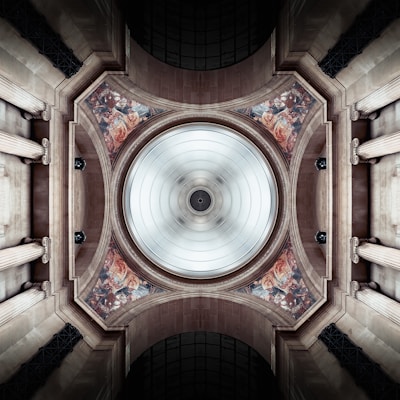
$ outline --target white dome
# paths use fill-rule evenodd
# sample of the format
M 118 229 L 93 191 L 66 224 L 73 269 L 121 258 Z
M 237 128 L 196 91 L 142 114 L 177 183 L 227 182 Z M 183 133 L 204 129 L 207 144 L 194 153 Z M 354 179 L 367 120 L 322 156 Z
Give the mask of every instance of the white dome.
M 159 135 L 145 146 L 134 160 L 126 177 L 123 202 L 126 224 L 135 243 L 147 258 L 168 272 L 184 277 L 201 279 L 218 277 L 233 272 L 253 259 L 263 247 L 271 234 L 276 219 L 278 203 L 276 182 L 269 164 L 263 154 L 245 137 L 226 127 L 209 123 L 190 123 L 175 127 Z

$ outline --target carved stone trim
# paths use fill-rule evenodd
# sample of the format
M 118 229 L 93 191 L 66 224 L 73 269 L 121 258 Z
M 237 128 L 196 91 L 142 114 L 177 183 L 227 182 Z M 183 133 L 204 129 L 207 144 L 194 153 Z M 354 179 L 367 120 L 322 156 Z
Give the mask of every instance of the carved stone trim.
M 360 158 L 357 153 L 358 148 L 360 144 L 360 142 L 358 138 L 353 138 L 351 142 L 351 160 L 350 160 L 353 165 L 358 165 L 360 161 Z
M 43 281 L 40 287 L 43 292 L 45 292 L 45 298 L 48 298 L 50 296 L 51 292 L 51 282 L 49 281 Z
M 45 165 L 49 165 L 50 163 L 50 143 L 48 139 L 47 138 L 43 138 L 42 141 L 42 145 L 44 149 L 44 153 L 42 157 L 42 164 Z
M 354 103 L 351 105 L 350 118 L 352 121 L 356 121 L 360 119 L 365 119 L 374 120 L 379 117 L 379 113 L 378 111 L 374 111 L 369 114 L 363 112 L 362 110 L 358 110 L 357 107 L 357 103 Z
M 41 242 L 43 247 L 44 247 L 44 253 L 42 257 L 42 263 L 45 264 L 49 262 L 50 258 L 50 247 L 51 241 L 49 237 L 43 237 Z
M 351 259 L 353 263 L 357 264 L 359 261 L 359 256 L 357 253 L 357 248 L 360 244 L 360 241 L 358 237 L 353 237 L 349 240 L 351 240 Z
M 361 286 L 359 282 L 357 281 L 351 281 L 350 284 L 350 295 L 354 298 L 356 298 L 356 294 L 361 288 Z

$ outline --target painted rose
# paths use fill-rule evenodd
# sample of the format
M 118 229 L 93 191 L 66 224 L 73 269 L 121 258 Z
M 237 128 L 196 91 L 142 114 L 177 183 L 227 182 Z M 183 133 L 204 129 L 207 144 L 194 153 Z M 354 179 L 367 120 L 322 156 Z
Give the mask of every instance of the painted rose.
M 275 263 L 274 266 L 274 273 L 277 280 L 282 283 L 286 282 L 291 276 L 292 274 L 292 270 L 289 264 L 287 258 L 286 253 L 285 251 L 278 259 Z
M 272 113 L 273 112 L 269 110 L 264 112 L 260 120 L 264 126 L 265 125 L 270 131 L 273 131 L 276 120 L 276 116 Z
M 274 288 L 272 287 L 276 286 L 276 281 L 272 271 L 268 271 L 262 278 L 261 281 L 261 285 L 264 290 L 268 290 Z
M 287 138 L 291 135 L 292 131 L 292 129 L 291 125 L 288 120 L 288 114 L 286 113 L 281 113 L 278 118 L 275 125 L 273 130 L 273 134 L 278 143 L 284 148 L 286 148 L 286 144 Z
M 128 269 L 126 263 L 120 255 L 116 253 L 114 257 L 114 259 L 113 263 L 110 268 L 110 274 L 114 279 L 114 281 L 118 281 L 121 282 L 125 279 Z
M 129 270 L 128 269 L 127 275 L 125 280 L 125 284 L 129 290 L 137 290 L 140 284 L 140 280 L 139 278 L 133 271 Z
M 134 129 L 140 122 L 140 117 L 137 111 L 130 110 L 127 115 L 126 118 L 126 122 L 127 126 L 130 131 Z
M 113 138 L 116 143 L 117 147 L 125 140 L 129 133 L 126 125 L 121 114 L 119 113 L 114 114 L 113 126 L 109 128 L 111 133 Z

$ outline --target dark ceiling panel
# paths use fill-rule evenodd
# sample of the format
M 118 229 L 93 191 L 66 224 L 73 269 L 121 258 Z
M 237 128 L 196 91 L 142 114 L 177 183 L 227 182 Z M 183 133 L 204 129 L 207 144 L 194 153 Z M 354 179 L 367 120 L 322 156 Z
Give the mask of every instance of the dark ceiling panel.
M 257 51 L 267 40 L 276 26 L 280 7 L 283 2 L 275 2 L 255 0 L 240 1 L 236 0 L 212 0 L 198 1 L 172 0 L 151 0 L 134 4 L 129 0 L 120 0 L 119 4 L 122 10 L 133 39 L 146 51 L 161 61 L 176 67 L 194 70 L 209 70 L 222 68 L 242 61 Z

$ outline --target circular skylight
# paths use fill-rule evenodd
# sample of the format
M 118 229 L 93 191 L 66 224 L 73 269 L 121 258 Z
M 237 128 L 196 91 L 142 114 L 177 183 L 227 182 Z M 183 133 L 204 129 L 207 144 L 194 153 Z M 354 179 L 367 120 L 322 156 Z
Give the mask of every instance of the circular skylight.
M 161 268 L 171 273 L 188 278 L 204 279 L 219 277 L 239 269 L 255 257 L 263 247 L 271 234 L 276 219 L 278 203 L 276 182 L 269 164 L 263 154 L 250 141 L 240 134 L 224 126 L 208 123 L 189 123 L 171 129 L 158 136 L 147 144 L 133 161 L 125 180 L 123 204 L 126 223 L 132 239 L 146 257 Z

